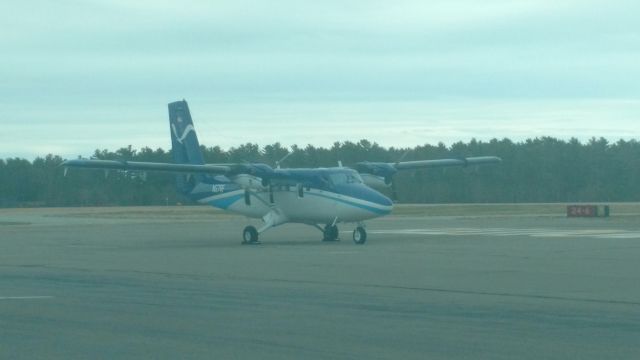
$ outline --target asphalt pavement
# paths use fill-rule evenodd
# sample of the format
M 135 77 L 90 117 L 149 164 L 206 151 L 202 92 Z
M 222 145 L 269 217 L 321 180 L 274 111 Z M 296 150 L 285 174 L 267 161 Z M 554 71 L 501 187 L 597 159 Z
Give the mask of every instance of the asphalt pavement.
M 640 359 L 640 222 L 637 216 L 603 219 L 569 219 L 559 216 L 440 216 L 436 217 L 392 216 L 368 222 L 368 242 L 361 246 L 350 241 L 353 226 L 341 224 L 340 242 L 324 243 L 318 230 L 304 225 L 284 225 L 261 235 L 262 245 L 240 245 L 242 228 L 249 223 L 243 218 L 186 209 L 49 209 L 0 211 L 0 359 L 144 358 L 271 359 Z

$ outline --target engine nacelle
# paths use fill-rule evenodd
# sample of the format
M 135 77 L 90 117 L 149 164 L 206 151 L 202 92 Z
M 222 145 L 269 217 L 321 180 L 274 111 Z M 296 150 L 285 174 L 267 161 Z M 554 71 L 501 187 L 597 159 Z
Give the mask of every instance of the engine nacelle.
M 387 189 L 391 186 L 391 182 L 390 179 L 385 179 L 384 177 L 368 174 L 364 173 L 366 174 L 360 174 L 361 177 L 366 185 L 375 189 L 379 189 L 382 190 Z
M 263 190 L 266 188 L 263 186 L 263 182 L 261 178 L 252 175 L 246 174 L 237 174 L 239 175 L 232 176 L 231 179 L 233 182 L 244 188 Z

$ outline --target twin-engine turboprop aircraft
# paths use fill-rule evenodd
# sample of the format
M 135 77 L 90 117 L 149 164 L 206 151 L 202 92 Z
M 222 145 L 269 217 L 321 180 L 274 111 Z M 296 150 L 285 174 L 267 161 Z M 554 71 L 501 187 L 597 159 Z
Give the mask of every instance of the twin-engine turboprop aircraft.
M 501 162 L 500 158 L 491 156 L 389 163 L 379 162 L 359 162 L 354 169 L 344 167 L 307 169 L 301 168 L 274 169 L 263 163 L 229 164 L 205 164 L 187 103 L 183 100 L 168 104 L 174 163 L 161 163 L 103 160 L 67 160 L 62 165 L 66 169 L 70 167 L 106 169 L 133 171 L 161 171 L 178 173 L 177 180 L 178 190 L 195 201 L 254 218 L 261 218 L 265 224 L 257 230 L 254 226 L 246 226 L 243 232 L 243 243 L 256 244 L 261 233 L 273 227 L 287 223 L 300 223 L 314 226 L 322 232 L 324 241 L 334 241 L 338 239 L 338 223 L 357 223 L 352 240 L 357 244 L 365 244 L 367 235 L 363 221 L 389 214 L 393 207 L 393 201 L 376 190 L 392 186 L 392 178 L 398 171 L 434 167 L 480 165 Z

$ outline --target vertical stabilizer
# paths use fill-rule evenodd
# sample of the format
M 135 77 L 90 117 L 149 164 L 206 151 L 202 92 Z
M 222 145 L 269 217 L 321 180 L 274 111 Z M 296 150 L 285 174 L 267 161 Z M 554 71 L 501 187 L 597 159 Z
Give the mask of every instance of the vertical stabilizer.
M 173 158 L 175 163 L 198 164 L 204 164 L 204 162 L 199 143 L 190 113 L 187 102 L 183 100 L 168 104 Z
M 174 162 L 178 164 L 194 164 L 203 165 L 204 161 L 197 136 L 190 113 L 187 102 L 183 100 L 170 103 L 168 105 L 171 138 L 172 142 L 172 154 Z M 204 180 L 204 175 L 198 174 L 194 175 L 177 175 L 177 184 L 178 190 L 184 193 L 190 192 L 194 187 L 196 183 Z

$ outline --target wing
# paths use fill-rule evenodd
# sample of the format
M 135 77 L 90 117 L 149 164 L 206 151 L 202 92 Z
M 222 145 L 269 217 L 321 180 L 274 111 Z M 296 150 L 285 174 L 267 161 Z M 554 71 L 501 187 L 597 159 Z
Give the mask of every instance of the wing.
M 474 157 L 454 159 L 447 159 L 425 160 L 388 163 L 382 162 L 361 162 L 356 164 L 356 169 L 362 173 L 383 176 L 390 176 L 401 170 L 411 170 L 425 168 L 431 168 L 444 167 L 459 166 L 482 165 L 502 162 L 501 158 L 493 156 L 483 156 L 481 157 Z
M 80 168 L 100 169 L 111 170 L 142 171 L 148 171 L 171 172 L 180 173 L 203 174 L 210 174 L 221 175 L 230 173 L 233 167 L 226 165 L 210 165 L 161 163 L 147 162 L 121 161 L 113 160 L 89 160 L 79 159 L 77 160 L 68 160 L 62 163 L 61 166 L 67 168 L 71 167 Z
M 397 170 L 408 170 L 424 168 L 446 167 L 455 166 L 462 166 L 464 167 L 472 165 L 482 165 L 502 162 L 501 158 L 493 156 L 483 156 L 481 157 L 473 157 L 457 159 L 444 159 L 430 160 L 412 161 L 393 163 L 389 163 Z
M 365 183 L 370 186 L 376 188 L 387 188 L 391 186 L 393 177 L 398 171 L 431 168 L 458 166 L 464 167 L 472 165 L 474 166 L 498 163 L 502 161 L 501 158 L 493 156 L 484 156 L 480 157 L 474 157 L 455 159 L 443 159 L 429 160 L 411 161 L 390 163 L 380 162 L 361 162 L 356 164 L 356 169 L 361 175 Z

